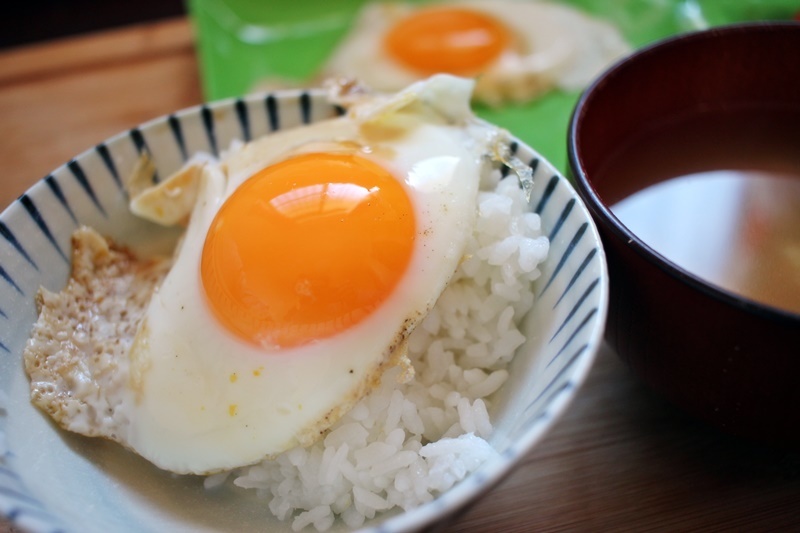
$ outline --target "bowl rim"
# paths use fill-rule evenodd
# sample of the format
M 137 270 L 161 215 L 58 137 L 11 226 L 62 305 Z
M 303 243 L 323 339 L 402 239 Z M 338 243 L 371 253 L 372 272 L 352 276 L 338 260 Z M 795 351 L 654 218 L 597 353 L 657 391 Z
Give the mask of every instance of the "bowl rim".
M 771 22 L 739 23 L 693 31 L 659 40 L 647 45 L 615 63 L 594 80 L 582 93 L 571 114 L 567 134 L 568 168 L 577 191 L 597 220 L 598 225 L 610 230 L 615 236 L 625 241 L 631 249 L 646 261 L 677 281 L 685 283 L 694 289 L 724 304 L 767 320 L 792 325 L 800 324 L 800 314 L 743 296 L 708 281 L 671 261 L 641 239 L 624 224 L 601 198 L 587 175 L 577 146 L 578 132 L 586 109 L 595 96 L 597 90 L 622 71 L 629 68 L 632 62 L 641 62 L 662 50 L 719 37 L 754 31 L 759 32 L 791 29 L 800 33 L 800 24 L 792 22 L 770 21 Z

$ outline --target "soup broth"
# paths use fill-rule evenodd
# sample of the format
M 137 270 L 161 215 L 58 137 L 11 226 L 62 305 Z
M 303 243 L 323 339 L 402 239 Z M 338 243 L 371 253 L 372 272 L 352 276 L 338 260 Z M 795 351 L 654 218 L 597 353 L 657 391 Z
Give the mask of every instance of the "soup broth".
M 644 133 L 612 155 L 597 175 L 596 189 L 618 219 L 646 244 L 676 265 L 722 288 L 759 302 L 800 314 L 800 109 L 761 109 L 735 112 L 711 111 L 675 120 Z

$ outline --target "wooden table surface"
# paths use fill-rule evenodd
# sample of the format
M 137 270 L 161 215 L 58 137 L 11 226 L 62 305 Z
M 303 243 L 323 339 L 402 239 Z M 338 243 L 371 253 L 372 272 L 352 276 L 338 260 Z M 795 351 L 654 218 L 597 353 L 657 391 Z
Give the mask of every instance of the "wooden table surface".
M 554 531 L 559 530 L 714 531 L 800 530 L 800 457 L 733 439 L 690 419 L 647 391 L 606 346 L 586 382 L 563 418 L 515 471 L 483 498 L 443 526 L 444 531 Z M 0 203 L 3 207 L 61 163 L 110 136 L 154 117 L 201 102 L 202 97 L 191 29 L 186 20 L 178 19 L 0 52 L 0 161 L 2 168 Z M 0 518 L 0 533 L 16 530 Z

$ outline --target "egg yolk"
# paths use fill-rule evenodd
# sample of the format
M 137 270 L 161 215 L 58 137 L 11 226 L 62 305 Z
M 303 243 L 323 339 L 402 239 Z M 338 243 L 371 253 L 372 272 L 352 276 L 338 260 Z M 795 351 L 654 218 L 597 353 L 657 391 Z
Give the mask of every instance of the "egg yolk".
M 364 319 L 391 295 L 410 263 L 416 230 L 413 207 L 404 187 L 387 169 L 361 156 L 351 154 L 313 153 L 294 157 L 261 170 L 236 189 L 220 208 L 208 232 L 202 253 L 201 274 L 207 299 L 219 320 L 232 332 L 248 342 L 275 347 L 294 347 L 337 334 Z
M 468 75 L 477 74 L 499 56 L 508 45 L 511 39 L 508 31 L 504 25 L 489 15 L 468 9 L 455 7 L 440 7 L 420 10 L 402 19 L 392 27 L 385 37 L 384 45 L 389 54 L 399 62 L 421 74 L 427 75 L 442 72 L 460 75 Z

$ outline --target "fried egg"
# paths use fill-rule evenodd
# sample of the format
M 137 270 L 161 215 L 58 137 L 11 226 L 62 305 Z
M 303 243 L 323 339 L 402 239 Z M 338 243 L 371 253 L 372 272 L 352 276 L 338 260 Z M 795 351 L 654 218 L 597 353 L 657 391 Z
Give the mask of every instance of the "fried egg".
M 59 404 L 57 420 L 68 429 L 113 438 L 163 469 L 178 473 L 209 473 L 251 464 L 296 446 L 311 444 L 378 383 L 389 366 L 402 365 L 404 380 L 413 374 L 404 349 L 408 335 L 432 307 L 459 264 L 473 226 L 479 185 L 501 132 L 474 119 L 468 107 L 473 81 L 440 74 L 393 95 L 363 98 L 342 117 L 270 135 L 233 150 L 221 160 L 195 163 L 158 185 L 141 191 L 132 200 L 132 211 L 160 223 L 189 220 L 169 271 L 142 311 L 126 357 L 110 362 L 107 357 L 74 365 L 77 370 L 64 370 L 49 383 L 42 369 L 55 363 L 44 361 L 30 343 L 25 355 L 35 397 L 61 389 L 70 402 L 79 397 L 91 406 Z M 71 384 L 91 381 L 95 388 L 76 391 Z M 92 375 L 63 379 L 66 372 L 87 372 Z
M 379 90 L 395 91 L 421 78 L 440 72 L 477 78 L 474 99 L 493 105 L 509 102 L 526 102 L 552 89 L 580 90 L 612 62 L 629 52 L 630 48 L 615 27 L 568 6 L 540 1 L 488 0 L 467 0 L 420 5 L 374 2 L 364 7 L 346 36 L 322 69 L 322 77 L 343 76 L 353 78 Z

